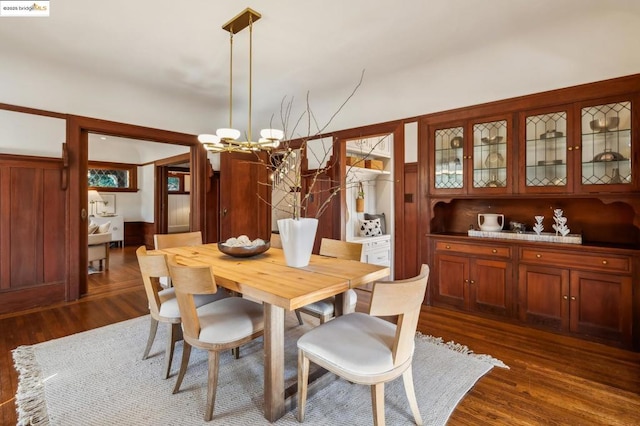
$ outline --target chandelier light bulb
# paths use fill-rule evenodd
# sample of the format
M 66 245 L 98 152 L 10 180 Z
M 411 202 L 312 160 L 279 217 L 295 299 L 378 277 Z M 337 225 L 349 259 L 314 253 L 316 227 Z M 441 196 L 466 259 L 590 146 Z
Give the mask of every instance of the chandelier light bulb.
M 222 140 L 236 140 L 240 137 L 241 133 L 240 131 L 235 129 L 229 128 L 221 128 L 216 130 L 216 135 Z
M 220 140 L 221 139 L 217 136 L 212 134 L 202 134 L 198 135 L 198 140 L 200 143 L 207 144 L 219 144 Z
M 261 137 L 266 139 L 273 140 L 282 140 L 284 137 L 284 133 L 282 130 L 276 129 L 262 129 L 260 133 Z

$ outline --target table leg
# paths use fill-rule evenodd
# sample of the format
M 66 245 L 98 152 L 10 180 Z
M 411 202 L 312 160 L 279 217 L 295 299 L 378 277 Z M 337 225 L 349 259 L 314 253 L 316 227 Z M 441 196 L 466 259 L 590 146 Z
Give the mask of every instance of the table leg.
M 265 417 L 269 422 L 274 422 L 284 415 L 285 411 L 284 376 L 284 309 L 280 307 L 266 303 L 264 303 L 264 319 L 265 323 L 264 336 L 264 395 Z

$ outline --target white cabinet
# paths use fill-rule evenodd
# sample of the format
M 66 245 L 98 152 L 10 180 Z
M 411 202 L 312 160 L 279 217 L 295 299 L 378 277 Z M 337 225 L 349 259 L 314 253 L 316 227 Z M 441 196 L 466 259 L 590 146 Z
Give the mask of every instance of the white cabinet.
M 112 216 L 91 216 L 90 219 L 93 222 L 99 225 L 109 222 L 111 223 L 112 242 L 117 242 L 122 248 L 124 245 L 124 223 L 123 216 L 119 215 Z
M 361 261 L 366 263 L 384 266 L 390 266 L 391 258 L 391 235 L 388 234 L 374 237 L 356 237 L 349 242 L 359 243 L 363 245 L 362 256 Z

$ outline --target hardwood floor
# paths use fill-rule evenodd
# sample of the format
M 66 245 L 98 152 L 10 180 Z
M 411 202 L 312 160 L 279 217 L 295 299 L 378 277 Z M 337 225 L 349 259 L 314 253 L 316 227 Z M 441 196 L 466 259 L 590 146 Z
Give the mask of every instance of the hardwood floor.
M 479 381 L 460 403 L 449 421 L 448 425 L 549 425 L 640 425 L 640 354 L 593 343 L 431 307 L 424 307 L 419 324 L 419 331 L 466 345 L 477 353 L 489 354 L 505 362 L 511 369 L 495 368 Z M 147 304 L 135 257 L 135 246 L 112 250 L 110 272 L 90 275 L 89 295 L 77 301 L 0 317 L 0 425 L 16 424 L 14 397 L 17 384 L 17 374 L 13 367 L 11 350 L 20 345 L 30 345 L 136 317 L 148 313 Z M 358 309 L 362 310 L 368 299 L 368 293 L 360 292 Z M 141 342 L 141 354 L 145 342 Z

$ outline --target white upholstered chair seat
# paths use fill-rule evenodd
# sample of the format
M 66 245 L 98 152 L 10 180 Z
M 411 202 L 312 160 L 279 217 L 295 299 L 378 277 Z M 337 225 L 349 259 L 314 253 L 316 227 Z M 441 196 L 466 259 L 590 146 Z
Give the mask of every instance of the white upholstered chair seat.
M 224 344 L 242 339 L 244 337 L 256 333 L 264 328 L 263 309 L 262 305 L 243 298 L 235 297 L 231 297 L 207 304 L 198 308 L 197 311 L 201 329 L 198 340 L 202 342 L 214 344 Z
M 308 313 L 310 312 L 327 317 L 330 317 L 334 315 L 335 305 L 335 297 L 331 297 L 320 301 L 308 304 L 304 306 L 304 311 Z M 347 301 L 348 308 L 347 312 L 354 312 L 357 302 L 357 293 L 353 290 L 348 290 L 345 294 Z
M 158 293 L 162 302 L 159 309 L 159 313 L 161 317 L 180 319 L 180 313 L 177 300 L 175 296 L 175 291 L 173 287 L 159 292 Z M 196 307 L 200 307 L 209 303 L 228 297 L 228 294 L 220 288 L 217 293 L 212 294 L 196 295 L 194 297 Z
M 298 348 L 313 356 L 316 360 L 320 359 L 331 365 L 339 366 L 341 370 L 359 376 L 378 375 L 393 370 L 394 366 L 392 351 L 395 338 L 396 326 L 388 321 L 362 313 L 353 313 L 348 315 L 338 317 L 331 321 L 304 334 L 298 341 Z M 399 364 L 404 364 L 405 360 L 399 360 Z M 331 341 L 332 345 L 327 345 L 326 341 Z M 407 361 L 413 352 L 408 354 Z

